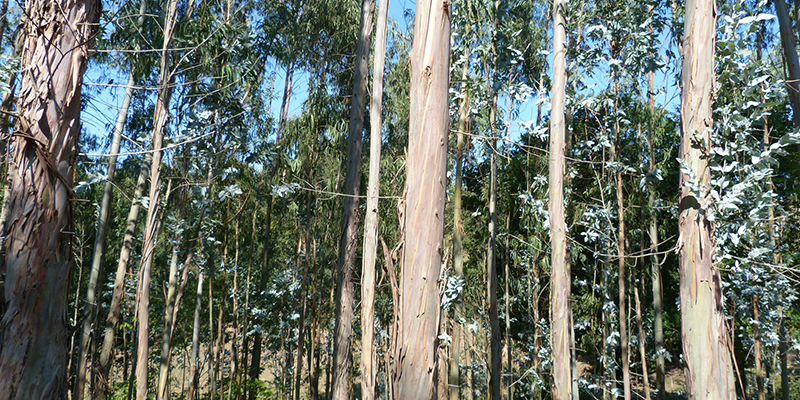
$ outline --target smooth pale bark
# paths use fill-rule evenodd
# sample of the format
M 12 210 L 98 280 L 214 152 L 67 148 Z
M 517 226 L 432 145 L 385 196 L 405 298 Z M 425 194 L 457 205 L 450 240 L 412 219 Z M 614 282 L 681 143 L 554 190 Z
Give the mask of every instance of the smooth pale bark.
M 549 175 L 549 207 L 551 254 L 551 343 L 553 355 L 553 400 L 572 400 L 572 378 L 570 362 L 571 330 L 571 312 L 569 302 L 571 290 L 570 271 L 568 260 L 566 223 L 565 218 L 563 185 L 565 170 L 565 128 L 566 42 L 565 21 L 563 16 L 565 0 L 554 0 L 552 12 L 554 37 L 553 46 L 554 55 L 551 100 Z
M 446 187 L 447 149 L 450 120 L 448 110 L 451 12 L 450 3 L 430 0 L 418 0 L 416 4 L 415 31 L 410 54 L 410 111 L 408 157 L 406 167 L 405 242 L 400 290 L 399 320 L 397 332 L 394 379 L 395 399 L 431 400 L 436 398 L 437 392 L 438 353 L 437 334 L 439 324 L 440 298 L 438 283 L 442 261 Z
M 712 105 L 714 86 L 715 0 L 689 0 L 686 4 L 683 47 L 681 110 L 681 143 L 678 156 L 684 161 L 680 176 L 679 235 L 676 247 L 679 255 L 680 277 L 680 302 L 683 351 L 688 399 L 734 399 L 735 394 L 730 341 L 723 309 L 722 283 L 719 271 L 713 266 L 714 242 L 714 225 L 703 211 L 711 205 L 712 199 L 708 191 L 710 176 L 707 155 L 710 151 L 713 124 Z M 689 186 L 694 184 L 700 186 L 699 199 Z
M 374 330 L 375 269 L 378 243 L 378 232 L 379 214 L 378 201 L 380 185 L 380 172 L 382 111 L 383 84 L 389 0 L 381 0 L 379 4 L 376 32 L 372 88 L 372 94 L 370 102 L 370 154 L 366 212 L 364 226 L 364 234 L 361 295 L 362 309 L 361 323 L 362 335 L 361 377 L 362 400 L 375 400 L 375 395 L 377 368 L 377 354 L 374 344 L 375 337 Z
M 132 71 L 129 75 L 122 103 L 115 126 L 111 145 L 109 153 L 110 157 L 108 163 L 106 181 L 104 185 L 99 216 L 96 228 L 96 235 L 89 281 L 87 289 L 82 330 L 79 346 L 79 357 L 75 388 L 73 392 L 73 399 L 82 399 L 84 394 L 84 388 L 86 380 L 88 347 L 91 332 L 97 313 L 96 292 L 102 265 L 102 260 L 105 250 L 107 225 L 113 192 L 113 179 L 123 131 L 135 83 Z
M 161 50 L 160 75 L 158 93 L 154 114 L 154 125 L 152 137 L 153 143 L 153 158 L 150 167 L 150 177 L 149 204 L 144 231 L 142 257 L 139 267 L 138 296 L 137 310 L 138 326 L 136 381 L 136 392 L 137 400 L 146 400 L 148 391 L 149 325 L 149 303 L 151 271 L 158 231 L 161 190 L 161 174 L 163 151 L 163 135 L 169 112 L 169 102 L 171 89 L 169 88 L 170 74 L 169 48 L 175 24 L 177 11 L 177 0 L 171 0 L 168 4 L 165 18 L 163 36 L 163 46 Z
M 496 131 L 495 127 L 496 119 L 497 98 L 495 92 L 492 98 L 489 120 L 490 121 L 492 137 L 491 144 L 490 169 L 489 202 L 488 206 L 490 215 L 488 227 L 489 239 L 486 265 L 487 271 L 487 293 L 489 309 L 490 332 L 489 399 L 496 400 L 501 399 L 501 391 L 502 371 L 500 333 L 497 294 L 497 271 L 496 258 L 497 247 L 496 243 L 497 231 L 497 170 Z
M 663 297 L 661 267 L 658 256 L 658 231 L 655 207 L 656 193 L 654 184 L 649 184 L 648 189 L 648 209 L 649 215 L 648 234 L 650 242 L 650 269 L 653 298 L 653 331 L 656 355 L 656 378 L 657 400 L 662 400 L 666 399 L 665 380 L 665 368 L 663 322 Z M 647 78 L 648 90 L 648 105 L 650 112 L 648 120 L 648 135 L 647 139 L 648 153 L 648 174 L 655 174 L 655 132 L 654 128 L 655 108 L 654 73 L 650 71 Z
M 81 87 L 100 12 L 100 2 L 91 0 L 27 0 L 25 4 L 25 15 L 20 32 L 23 45 L 20 55 L 20 91 L 17 103 L 17 119 L 10 162 L 8 215 L 10 223 L 2 233 L 5 237 L 6 273 L 4 288 L 5 315 L 0 322 L 0 398 L 25 400 L 66 398 L 68 390 L 67 369 L 69 333 L 67 323 L 67 305 L 69 280 L 72 263 L 72 186 L 78 138 L 80 133 Z
M 192 400 L 196 399 L 196 392 L 199 382 L 199 340 L 202 304 L 203 284 L 203 273 L 201 270 L 198 276 L 198 283 L 196 295 L 196 302 L 194 314 L 192 341 L 192 349 L 190 361 L 190 382 L 187 394 L 187 399 Z
M 354 292 L 354 279 L 357 245 L 358 212 L 361 164 L 362 142 L 368 69 L 368 62 L 373 20 L 374 0 L 362 0 L 353 86 L 353 94 L 351 98 L 343 207 L 339 245 L 339 256 L 337 266 L 336 299 L 333 365 L 332 400 L 344 400 L 350 398 L 350 386 L 351 344 Z
M 469 93 L 467 89 L 468 60 L 466 60 L 462 68 L 461 80 L 462 84 L 461 93 L 462 99 L 459 106 L 459 116 L 457 130 L 455 179 L 453 200 L 454 214 L 453 245 L 454 275 L 463 278 L 464 272 L 463 236 L 464 232 L 462 217 L 462 207 L 463 163 L 465 148 L 464 136 L 469 131 Z M 461 347 L 461 331 L 463 331 L 461 323 L 463 303 L 459 301 L 454 304 L 453 319 L 453 327 L 449 373 L 450 400 L 460 400 L 460 368 L 459 364 Z
M 140 199 L 144 191 L 152 155 L 149 153 L 144 156 L 134 191 L 132 204 L 128 214 L 119 258 L 111 301 L 105 329 L 103 342 L 99 357 L 95 380 L 96 384 L 93 399 L 98 400 L 105 400 L 108 396 L 110 369 L 113 359 L 113 350 L 120 319 L 122 305 L 125 295 L 125 280 L 136 230 L 136 223 L 140 209 Z
M 795 127 L 800 127 L 800 62 L 798 59 L 795 36 L 792 27 L 792 23 L 784 0 L 774 0 L 774 4 L 779 23 L 779 27 L 782 46 L 784 53 L 784 62 L 789 76 L 786 80 L 786 86 L 793 112 L 793 120 Z

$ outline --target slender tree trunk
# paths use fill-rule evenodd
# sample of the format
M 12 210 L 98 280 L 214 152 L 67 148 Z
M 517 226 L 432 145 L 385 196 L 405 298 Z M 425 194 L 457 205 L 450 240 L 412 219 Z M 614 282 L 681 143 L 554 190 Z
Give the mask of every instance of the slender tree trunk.
M 364 120 L 366 89 L 368 74 L 368 62 L 373 20 L 374 0 L 362 0 L 355 69 L 348 134 L 348 145 L 341 232 L 339 244 L 339 259 L 337 265 L 336 304 L 333 364 L 333 400 L 350 399 L 350 356 L 352 328 L 354 291 L 353 284 L 357 247 L 358 207 L 358 199 L 360 182 L 362 133 Z
M 402 276 L 400 286 L 399 322 L 396 337 L 397 350 L 395 356 L 394 386 L 396 399 L 433 400 L 437 394 L 437 333 L 439 324 L 440 300 L 438 283 L 442 261 L 446 182 L 447 148 L 450 119 L 448 113 L 451 8 L 449 4 L 430 0 L 421 0 L 416 3 L 415 32 L 410 55 L 410 115 L 406 189 L 405 234 Z
M 201 317 L 203 287 L 203 272 L 200 270 L 198 277 L 198 284 L 197 289 L 192 338 L 192 351 L 190 361 L 190 383 L 187 392 L 187 400 L 195 400 L 196 396 L 196 392 L 199 382 L 198 370 L 199 358 L 199 340 Z
M 553 355 L 553 400 L 572 400 L 572 381 L 570 364 L 571 326 L 571 312 L 569 303 L 571 288 L 567 246 L 567 236 L 564 205 L 563 183 L 565 168 L 565 116 L 564 112 L 566 77 L 566 44 L 565 21 L 563 15 L 565 4 L 564 0 L 554 0 L 552 13 L 554 34 L 553 43 L 554 55 L 551 100 L 549 175 L 549 206 L 551 253 L 551 343 Z
M 723 297 L 720 273 L 713 265 L 714 241 L 714 226 L 703 210 L 711 204 L 711 197 L 708 191 L 710 176 L 707 156 L 711 140 L 714 69 L 715 5 L 713 0 L 689 0 L 686 5 L 683 47 L 681 111 L 682 138 L 679 155 L 683 163 L 680 176 L 679 235 L 676 247 L 679 255 L 680 275 L 680 302 L 683 350 L 688 399 L 735 399 L 735 393 L 729 339 L 722 302 Z M 699 187 L 699 196 L 690 189 L 693 184 Z
M 143 240 L 142 258 L 139 266 L 138 297 L 137 311 L 138 319 L 138 326 L 137 363 L 136 374 L 137 400 L 146 400 L 148 391 L 149 319 L 150 272 L 153 260 L 158 231 L 158 227 L 161 189 L 161 173 L 163 150 L 163 133 L 169 111 L 170 87 L 169 89 L 170 75 L 169 48 L 176 19 L 177 7 L 177 0 L 171 0 L 168 4 L 163 33 L 164 38 L 161 58 L 159 90 L 154 114 L 153 147 L 153 158 L 150 168 L 150 179 L 149 204 Z
M 653 298 L 653 324 L 656 358 L 656 378 L 657 400 L 665 400 L 666 395 L 665 384 L 665 369 L 663 323 L 663 294 L 660 262 L 658 256 L 658 230 L 655 206 L 656 196 L 655 185 L 651 183 L 648 187 L 648 207 L 649 217 L 648 234 L 650 241 L 650 268 Z M 648 103 L 650 114 L 648 121 L 648 135 L 647 140 L 649 165 L 648 174 L 655 174 L 655 132 L 654 128 L 655 108 L 654 73 L 650 71 L 647 78 L 648 88 Z
M 17 105 L 17 119 L 10 163 L 8 218 L 12 223 L 4 229 L 5 268 L 4 299 L 6 313 L 0 322 L 0 399 L 37 399 L 66 398 L 68 390 L 67 369 L 69 334 L 67 324 L 67 305 L 69 280 L 72 263 L 72 186 L 77 144 L 80 131 L 81 85 L 100 12 L 100 2 L 79 0 L 43 1 L 28 0 L 25 5 L 25 17 L 20 33 L 23 44 L 21 54 L 21 82 Z
M 784 321 L 784 312 L 782 307 L 779 307 L 780 316 L 779 329 L 779 341 L 780 366 L 781 396 L 781 400 L 789 400 L 789 373 L 788 366 L 789 336 L 786 329 Z
M 126 222 L 126 226 L 119 258 L 111 301 L 109 308 L 109 314 L 106 321 L 106 326 L 96 374 L 96 380 L 97 384 L 94 391 L 94 400 L 105 400 L 108 396 L 108 389 L 110 376 L 109 372 L 113 359 L 113 350 L 120 319 L 122 305 L 125 295 L 125 281 L 132 248 L 135 237 L 136 224 L 140 208 L 140 199 L 144 191 L 152 155 L 149 153 L 144 156 L 135 188 L 131 207 Z
M 370 152 L 369 175 L 364 233 L 361 294 L 362 308 L 361 326 L 362 332 L 361 382 L 363 400 L 375 400 L 377 364 L 377 353 L 374 347 L 375 338 L 374 334 L 375 314 L 374 308 L 375 290 L 375 267 L 377 254 L 379 213 L 378 202 L 380 183 L 380 171 L 382 112 L 383 82 L 389 0 L 381 0 L 379 5 L 375 44 L 372 90 L 370 105 Z
M 305 324 L 307 313 L 307 300 L 308 282 L 311 265 L 310 262 L 308 241 L 310 236 L 310 227 L 311 221 L 306 224 L 305 233 L 299 234 L 301 242 L 298 247 L 298 252 L 301 251 L 307 255 L 303 261 L 303 268 L 301 281 L 300 300 L 298 305 L 299 311 L 297 347 L 294 372 L 295 376 L 294 396 L 294 400 L 300 400 L 300 391 L 302 380 L 303 356 L 305 340 Z M 311 198 L 310 193 L 307 193 L 306 211 L 310 216 L 311 212 Z M 313 182 L 313 179 L 308 180 Z
M 622 357 L 621 364 L 623 375 L 623 395 L 625 400 L 631 400 L 630 352 L 627 331 L 626 281 L 625 262 L 626 242 L 624 204 L 623 181 L 622 171 L 619 166 L 615 174 L 618 226 L 618 298 L 620 342 Z M 615 81 L 614 85 L 615 99 L 614 111 L 617 116 L 614 121 L 614 128 L 616 137 L 616 141 L 615 145 L 612 149 L 612 159 L 621 165 L 622 162 L 618 102 L 619 82 Z
M 763 358 L 761 334 L 760 331 L 760 317 L 758 301 L 758 296 L 754 295 L 751 302 L 753 309 L 753 319 L 752 323 L 753 333 L 753 351 L 755 371 L 757 392 L 757 396 L 759 400 L 765 400 L 764 379 L 764 373 L 762 363 Z
M 75 387 L 73 394 L 73 399 L 82 399 L 84 394 L 84 388 L 86 381 L 88 345 L 92 329 L 97 313 L 97 306 L 96 295 L 105 247 L 107 226 L 113 192 L 113 179 L 122 135 L 135 83 L 133 73 L 130 73 L 128 78 L 122 103 L 115 126 L 111 147 L 109 152 L 110 156 L 108 163 L 106 181 L 104 185 L 99 216 L 96 228 L 96 234 L 90 276 L 86 296 L 82 330 L 79 346 L 79 356 Z
M 643 384 L 645 396 L 645 400 L 651 400 L 649 377 L 647 366 L 647 362 L 646 345 L 645 341 L 646 337 L 644 331 L 642 319 L 641 305 L 637 288 L 634 285 L 634 291 L 636 318 L 638 327 L 640 360 L 641 358 L 642 368 Z
M 493 95 L 489 118 L 492 136 L 491 143 L 489 200 L 489 224 L 488 228 L 489 238 L 487 257 L 487 291 L 489 307 L 490 335 L 490 343 L 489 400 L 501 400 L 502 367 L 500 333 L 497 298 L 497 267 L 496 263 L 497 211 L 497 170 L 496 131 L 495 127 L 497 102 L 496 91 Z
M 156 398 L 159 400 L 164 400 L 169 398 L 168 388 L 169 372 L 171 356 L 171 347 L 172 335 L 177 318 L 177 313 L 179 308 L 180 296 L 187 279 L 189 266 L 188 261 L 183 264 L 184 271 L 182 278 L 181 288 L 177 289 L 178 260 L 179 248 L 182 241 L 182 234 L 176 234 L 173 238 L 172 252 L 171 256 L 170 263 L 164 320 L 164 327 L 162 333 L 162 344 Z M 179 201 L 177 217 L 177 221 L 181 222 L 185 213 L 186 199 L 185 189 L 181 189 L 179 196 Z M 198 233 L 197 238 L 202 240 L 200 230 L 203 212 L 200 211 L 201 221 L 198 225 Z M 191 261 L 191 254 L 186 260 Z M 181 187 L 186 187 L 182 183 Z M 176 231 L 180 232 L 182 230 L 178 229 Z
M 459 106 L 459 117 L 457 129 L 456 160 L 456 169 L 454 189 L 454 213 L 453 246 L 454 272 L 455 276 L 464 278 L 464 269 L 463 237 L 464 231 L 462 217 L 462 187 L 463 163 L 465 147 L 464 137 L 469 129 L 469 92 L 467 88 L 467 78 L 469 62 L 467 58 L 462 68 L 461 80 L 462 84 L 461 93 L 462 99 Z M 463 306 L 462 301 L 458 301 L 454 304 L 453 321 L 453 328 L 449 374 L 450 400 L 460 400 L 460 367 L 459 362 L 460 358 L 461 336 L 462 327 L 461 322 Z
M 784 58 L 789 77 L 786 80 L 786 86 L 793 112 L 793 119 L 795 127 L 800 127 L 800 62 L 798 59 L 795 37 L 786 4 L 784 0 L 774 0 L 774 5 L 778 18 L 781 41 L 784 53 Z

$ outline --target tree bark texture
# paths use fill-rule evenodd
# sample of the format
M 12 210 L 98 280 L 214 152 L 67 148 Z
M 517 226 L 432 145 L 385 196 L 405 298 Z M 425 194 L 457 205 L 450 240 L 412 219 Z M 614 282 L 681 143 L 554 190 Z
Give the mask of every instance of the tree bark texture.
M 457 130 L 455 179 L 453 201 L 454 212 L 453 249 L 454 270 L 455 276 L 464 277 L 464 269 L 463 237 L 464 231 L 462 217 L 462 207 L 463 163 L 465 147 L 464 140 L 465 133 L 469 130 L 469 93 L 467 89 L 468 60 L 463 64 L 461 77 L 462 85 L 462 99 L 459 106 L 459 117 Z M 463 307 L 462 302 L 458 301 L 454 304 L 453 321 L 453 327 L 449 376 L 450 400 L 460 400 L 460 371 L 461 331 L 463 331 L 460 321 Z
M 0 324 L 0 399 L 60 399 L 68 397 L 67 367 L 69 335 L 66 316 L 69 277 L 72 264 L 72 188 L 77 142 L 80 131 L 81 85 L 100 12 L 100 2 L 92 0 L 27 0 L 25 6 L 22 30 L 21 76 L 17 107 L 18 117 L 13 134 L 9 202 L 9 223 L 5 231 L 6 279 L 4 286 L 5 315 Z
M 164 39 L 161 52 L 159 89 L 154 112 L 153 143 L 153 158 L 150 167 L 150 177 L 149 204 L 144 232 L 142 256 L 139 269 L 137 316 L 138 320 L 137 366 L 136 371 L 136 392 L 137 400 L 146 400 L 148 391 L 149 325 L 149 301 L 151 268 L 153 260 L 158 232 L 161 191 L 161 172 L 163 152 L 163 135 L 169 112 L 170 92 L 169 83 L 171 79 L 169 49 L 176 20 L 177 8 L 177 0 L 171 0 L 168 4 L 165 18 L 163 35 Z
M 710 173 L 707 157 L 710 151 L 711 132 L 713 128 L 712 105 L 714 86 L 715 5 L 713 0 L 688 0 L 686 5 L 681 86 L 681 141 L 679 156 L 684 162 L 680 175 L 679 236 L 676 246 L 679 255 L 680 277 L 680 302 L 683 352 L 684 356 L 687 393 L 689 399 L 735 399 L 734 382 L 729 340 L 723 307 L 722 283 L 719 271 L 713 266 L 714 240 L 714 223 L 707 218 L 706 209 L 711 206 L 712 197 L 708 192 Z
M 400 290 L 399 320 L 397 333 L 394 376 L 395 400 L 431 400 L 436 398 L 438 351 L 437 339 L 440 314 L 439 278 L 442 261 L 446 187 L 447 147 L 450 120 L 448 110 L 451 10 L 448 2 L 420 0 L 416 2 L 415 32 L 410 55 L 410 114 L 407 165 L 405 226 L 405 242 Z
M 364 233 L 361 298 L 362 304 L 362 342 L 361 372 L 362 400 L 375 400 L 375 395 L 377 368 L 377 354 L 374 344 L 375 337 L 374 333 L 375 270 L 378 242 L 378 234 L 379 214 L 378 201 L 380 185 L 380 173 L 382 113 L 383 81 L 386 46 L 388 11 L 389 0 L 380 0 L 376 31 L 372 91 L 370 106 L 370 150 L 369 173 L 367 192 L 367 200 Z
M 571 331 L 571 312 L 569 302 L 571 290 L 570 271 L 568 260 L 566 223 L 565 218 L 563 185 L 565 169 L 565 129 L 566 41 L 565 20 L 563 16 L 565 0 L 554 0 L 552 12 L 554 37 L 553 42 L 554 57 L 551 96 L 550 143 L 549 166 L 549 205 L 551 256 L 551 341 L 553 356 L 553 400 L 572 400 L 572 382 L 570 361 Z
M 353 278 L 357 253 L 358 199 L 360 184 L 362 141 L 368 72 L 368 66 L 373 20 L 374 0 L 362 0 L 353 86 L 349 123 L 347 156 L 345 178 L 344 199 L 339 246 L 339 255 L 337 267 L 335 329 L 333 363 L 332 400 L 344 400 L 350 398 L 350 360 L 353 311 L 354 289 Z

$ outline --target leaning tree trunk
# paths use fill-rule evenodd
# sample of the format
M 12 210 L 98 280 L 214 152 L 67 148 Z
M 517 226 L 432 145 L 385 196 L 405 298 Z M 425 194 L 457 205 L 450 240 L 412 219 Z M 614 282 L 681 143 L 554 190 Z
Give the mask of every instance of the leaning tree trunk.
M 357 251 L 358 199 L 360 182 L 362 133 L 363 129 L 369 52 L 373 21 L 374 0 L 362 0 L 355 69 L 348 133 L 348 144 L 341 232 L 339 244 L 339 257 L 337 267 L 336 305 L 333 363 L 332 400 L 344 400 L 350 398 L 350 358 L 354 296 L 353 279 Z
M 571 314 L 569 302 L 571 287 L 566 238 L 567 237 L 564 204 L 563 184 L 565 168 L 565 98 L 566 76 L 566 38 L 564 12 L 565 0 L 554 0 L 552 12 L 554 37 L 553 42 L 554 56 L 551 103 L 549 174 L 549 206 L 551 253 L 551 343 L 553 355 L 553 400 L 572 400 L 572 383 L 570 359 L 571 333 Z
M 375 269 L 377 250 L 379 213 L 378 202 L 380 183 L 381 128 L 384 64 L 385 60 L 388 11 L 389 0 L 381 0 L 379 7 L 375 41 L 372 93 L 370 104 L 370 151 L 369 174 L 364 234 L 362 273 L 362 315 L 361 319 L 362 331 L 362 355 L 361 359 L 362 393 L 362 400 L 374 400 L 377 370 L 377 354 L 374 347 L 374 310 L 375 288 Z
M 164 37 L 160 68 L 160 77 L 158 95 L 154 112 L 153 147 L 154 151 L 150 171 L 149 205 L 143 239 L 142 257 L 139 268 L 137 315 L 138 319 L 137 365 L 136 370 L 136 394 L 137 400 L 146 400 L 148 391 L 149 325 L 149 300 L 151 268 L 154 256 L 158 230 L 161 189 L 161 173 L 163 150 L 163 135 L 169 110 L 170 89 L 168 85 L 171 79 L 169 56 L 169 49 L 176 20 L 177 6 L 177 0 L 172 0 L 168 3 L 163 32 Z
M 394 379 L 395 399 L 431 400 L 436 398 L 437 366 L 437 340 L 440 312 L 440 297 L 438 284 L 442 261 L 446 187 L 447 147 L 450 122 L 448 108 L 451 14 L 450 3 L 430 0 L 418 0 L 416 5 L 415 32 L 410 55 L 410 115 L 407 164 L 405 227 L 405 243 L 397 329 Z
M 708 191 L 710 176 L 707 155 L 710 151 L 713 124 L 712 105 L 714 90 L 714 57 L 715 9 L 714 0 L 688 0 L 686 6 L 683 47 L 681 113 L 681 141 L 679 156 L 683 164 L 680 175 L 679 236 L 676 247 L 679 255 L 680 277 L 680 301 L 682 338 L 688 399 L 735 399 L 734 381 L 729 339 L 723 307 L 722 283 L 719 271 L 713 266 L 714 240 L 714 224 L 708 218 L 707 207 L 711 206 L 712 198 Z
M 91 0 L 27 0 L 25 4 L 21 59 L 21 83 L 17 106 L 18 117 L 13 137 L 9 201 L 9 225 L 3 234 L 6 238 L 6 280 L 4 285 L 6 313 L 0 324 L 0 399 L 54 399 L 67 397 L 68 328 L 66 315 L 68 286 L 72 261 L 72 186 L 78 137 L 80 132 L 81 87 L 88 56 L 99 17 L 100 2 Z

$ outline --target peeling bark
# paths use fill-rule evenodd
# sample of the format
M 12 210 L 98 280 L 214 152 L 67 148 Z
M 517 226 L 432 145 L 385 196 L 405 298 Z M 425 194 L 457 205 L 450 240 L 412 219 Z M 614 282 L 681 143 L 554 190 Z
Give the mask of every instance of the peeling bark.
M 72 187 L 77 143 L 80 132 L 81 86 L 100 12 L 100 2 L 91 0 L 27 0 L 25 6 L 25 17 L 22 28 L 21 77 L 17 108 L 19 114 L 12 140 L 9 204 L 9 225 L 5 228 L 6 278 L 4 286 L 5 315 L 0 324 L 0 398 L 21 400 L 66 398 L 68 389 L 67 376 L 68 345 L 67 308 L 68 285 L 72 263 Z
M 410 56 L 410 114 L 406 190 L 406 207 L 404 219 L 405 240 L 400 288 L 399 320 L 396 336 L 397 350 L 395 356 L 394 385 L 395 399 L 433 400 L 437 396 L 438 349 L 437 340 L 440 312 L 439 282 L 443 251 L 448 133 L 450 120 L 448 111 L 451 11 L 449 3 L 431 0 L 418 0 L 416 4 L 415 29 Z
M 719 271 L 713 265 L 715 239 L 713 222 L 708 219 L 705 211 L 711 204 L 712 199 L 708 191 L 710 176 L 708 157 L 713 125 L 712 104 L 714 89 L 714 40 L 716 12 L 713 0 L 691 0 L 686 3 L 681 86 L 681 141 L 679 156 L 684 162 L 680 176 L 679 235 L 676 247 L 679 255 L 680 277 L 680 300 L 682 339 L 688 399 L 735 399 L 734 382 L 729 340 L 723 307 L 722 283 Z M 692 192 L 690 185 L 699 186 L 699 190 Z

